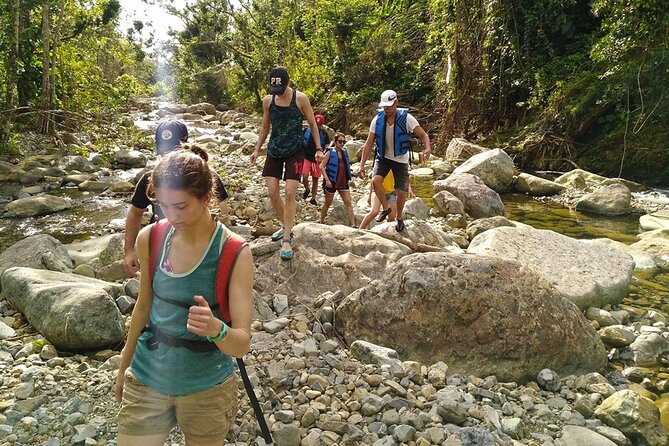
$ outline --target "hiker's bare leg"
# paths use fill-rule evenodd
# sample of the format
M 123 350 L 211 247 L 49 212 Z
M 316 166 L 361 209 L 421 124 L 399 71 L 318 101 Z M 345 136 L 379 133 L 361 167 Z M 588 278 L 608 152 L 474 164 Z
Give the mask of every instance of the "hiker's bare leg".
M 325 224 L 325 220 L 330 206 L 333 201 L 334 197 L 334 193 L 331 193 L 325 192 L 325 199 L 321 209 L 320 216 L 320 222 Z
M 318 182 L 319 178 L 317 177 L 312 177 L 312 186 L 311 193 L 312 199 L 316 199 L 316 198 L 318 191 Z
M 372 180 L 372 184 L 374 189 L 374 191 L 381 204 L 381 210 L 385 210 L 388 208 L 388 204 L 386 198 L 385 190 L 383 186 L 383 177 L 379 175 L 375 175 Z
M 351 196 L 349 190 L 340 190 L 339 193 L 346 208 L 349 220 L 349 226 L 354 227 L 355 225 L 355 217 L 352 205 Z
M 285 181 L 285 199 L 283 212 L 284 234 L 284 238 L 292 238 L 291 234 L 294 223 L 296 212 L 296 192 L 298 187 L 299 181 L 290 179 Z M 282 243 L 282 249 L 287 250 L 291 250 L 291 245 L 287 243 Z
M 279 193 L 279 179 L 274 177 L 268 177 L 270 176 L 264 178 L 268 189 L 268 195 L 272 205 L 280 221 L 285 225 L 284 220 L 284 202 Z M 291 180 L 295 183 L 298 181 Z
M 405 191 L 404 191 L 400 189 L 396 189 L 395 191 L 397 195 L 397 214 L 396 219 L 401 221 L 402 217 L 403 207 L 404 207 L 406 194 Z

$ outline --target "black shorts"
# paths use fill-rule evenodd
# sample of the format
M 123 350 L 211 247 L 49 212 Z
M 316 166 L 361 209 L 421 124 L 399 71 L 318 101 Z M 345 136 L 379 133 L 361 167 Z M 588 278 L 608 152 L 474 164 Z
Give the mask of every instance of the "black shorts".
M 262 172 L 262 177 L 272 177 L 287 180 L 301 180 L 302 176 L 302 169 L 304 158 L 304 152 L 301 149 L 294 154 L 286 158 L 274 158 L 268 155 L 266 157 Z
M 373 171 L 373 176 L 379 175 L 384 178 L 392 169 L 395 184 L 395 188 L 408 193 L 409 176 L 408 163 L 401 163 L 384 158 L 382 159 L 377 159 Z

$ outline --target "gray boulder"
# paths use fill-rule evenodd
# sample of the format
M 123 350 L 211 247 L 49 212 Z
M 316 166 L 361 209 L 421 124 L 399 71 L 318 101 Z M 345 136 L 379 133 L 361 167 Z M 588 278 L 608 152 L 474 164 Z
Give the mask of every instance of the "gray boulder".
M 72 208 L 72 201 L 68 198 L 58 197 L 46 194 L 39 194 L 41 195 L 32 196 L 18 199 L 11 202 L 5 207 L 6 216 L 11 217 L 29 217 L 53 214 L 60 211 Z
M 656 333 L 642 333 L 631 342 L 630 349 L 633 353 L 634 357 L 634 361 L 637 366 L 646 367 L 652 367 L 661 365 L 661 358 L 669 352 L 669 340 L 668 340 Z
M 489 217 L 500 215 L 504 215 L 504 206 L 498 193 L 486 186 L 482 180 L 474 175 L 466 173 L 452 174 L 446 180 L 439 180 L 434 182 L 434 190 L 435 194 L 444 190 L 448 191 L 462 202 L 467 213 L 474 219 Z
M 100 257 L 103 252 L 112 253 L 116 251 L 108 247 L 112 244 L 118 244 L 120 238 L 120 252 L 123 253 L 123 234 L 108 234 L 87 240 L 75 242 L 69 244 L 63 245 L 67 251 L 75 266 L 89 263 L 94 259 Z M 119 257 L 112 257 L 111 261 L 122 259 L 122 255 Z M 110 264 L 108 260 L 105 264 Z
M 512 182 L 514 173 L 514 165 L 513 161 L 506 152 L 500 149 L 493 149 L 474 155 L 454 170 L 453 174 L 468 173 L 478 176 L 484 183 L 487 186 L 499 193 L 504 192 L 508 189 Z
M 606 215 L 618 215 L 629 214 L 631 207 L 631 192 L 623 183 L 612 183 L 598 187 L 595 191 L 584 196 L 576 203 L 576 210 L 580 211 Z
M 200 103 L 191 105 L 186 108 L 186 112 L 189 113 L 204 115 L 216 115 L 216 108 L 213 104 L 204 102 Z
M 62 272 L 70 272 L 74 266 L 67 251 L 60 241 L 49 235 L 42 234 L 25 238 L 6 249 L 0 256 L 0 277 L 8 268 L 17 266 L 38 269 L 44 269 Z
M 142 168 L 146 166 L 147 162 L 147 157 L 142 153 L 136 150 L 119 150 L 114 153 L 113 165 L 118 168 Z
M 445 251 L 458 252 L 462 252 L 458 245 L 451 238 L 446 232 L 434 228 L 425 222 L 414 220 L 405 220 L 405 230 L 399 235 L 413 242 L 438 248 L 444 248 Z M 371 232 L 379 234 L 388 234 L 392 236 L 397 235 L 396 222 L 387 222 L 378 225 L 371 229 Z
M 640 225 L 644 231 L 650 231 L 660 229 L 669 229 L 669 209 L 665 209 L 650 214 L 642 215 L 639 220 Z
M 595 416 L 602 420 L 606 424 L 623 432 L 634 445 L 649 446 L 666 446 L 668 439 L 666 432 L 660 423 L 659 410 L 653 401 L 625 388 L 617 392 L 605 399 L 595 411 Z
M 341 290 L 345 295 L 368 284 L 371 278 L 383 277 L 387 274 L 386 269 L 391 266 L 400 258 L 411 253 L 411 249 L 399 243 L 384 238 L 371 232 L 338 225 L 331 226 L 314 223 L 302 223 L 293 228 L 293 243 L 294 257 L 290 262 L 280 261 L 277 247 L 273 250 L 265 250 L 266 254 L 258 256 L 254 254 L 256 266 L 255 289 L 261 292 L 265 291 L 274 294 L 296 295 L 308 299 L 315 298 L 314 288 L 320 292 Z M 263 238 L 251 244 L 252 249 L 268 240 Z
M 21 176 L 24 172 L 24 170 L 14 164 L 3 161 L 0 161 L 0 182 L 17 182 Z
M 463 138 L 453 138 L 450 142 L 446 150 L 445 159 L 449 161 L 462 162 L 477 154 L 487 151 L 489 149 L 472 143 Z
M 2 292 L 5 298 L 28 319 L 31 325 L 41 332 L 50 343 L 62 350 L 74 350 L 102 348 L 121 342 L 125 335 L 123 320 L 114 300 L 122 293 L 122 286 L 72 274 L 18 267 L 7 269 L 2 276 Z
M 565 186 L 549 180 L 525 173 L 521 173 L 515 178 L 514 187 L 517 191 L 534 196 L 549 196 L 557 194 L 566 188 Z
M 364 340 L 396 350 L 402 358 L 431 364 L 439 360 L 449 364 L 449 372 L 482 376 L 495 375 L 501 381 L 533 381 L 541 370 L 547 367 L 562 375 L 576 374 L 603 369 L 607 364 L 606 352 L 597 334 L 574 305 L 563 299 L 546 281 L 526 267 L 516 262 L 492 258 L 439 252 L 414 254 L 400 258 L 395 267 L 367 286 L 352 293 L 340 304 L 337 315 L 337 328 L 348 342 Z
M 406 219 L 413 218 L 417 220 L 428 220 L 430 213 L 430 209 L 428 205 L 419 197 L 415 197 L 406 201 L 403 210 L 403 218 Z
M 486 231 L 474 238 L 467 249 L 468 253 L 483 255 L 518 261 L 553 285 L 560 294 L 577 305 L 582 310 L 592 307 L 601 307 L 607 304 L 618 305 L 627 294 L 635 265 L 630 255 L 611 247 L 596 243 L 585 243 L 548 230 L 539 230 L 528 227 L 501 227 Z
M 568 446 L 618 446 L 614 442 L 596 432 L 584 427 L 569 425 L 564 425 L 561 440 Z
M 493 228 L 506 226 L 511 227 L 515 226 L 514 222 L 502 216 L 498 216 L 494 217 L 484 218 L 473 221 L 467 225 L 466 229 L 466 233 L 469 240 L 473 240 L 476 236 L 484 232 Z
M 652 256 L 654 262 L 658 265 L 669 265 L 669 229 L 659 229 L 651 231 L 645 232 L 637 236 L 638 241 L 629 246 L 630 248 L 644 252 Z
M 54 167 L 57 167 L 67 172 L 71 172 L 74 171 L 82 173 L 91 173 L 96 171 L 99 169 L 91 161 L 86 158 L 82 156 L 76 155 L 66 156 L 57 158 L 54 163 Z
M 464 205 L 460 200 L 451 193 L 446 190 L 444 190 L 437 193 L 432 197 L 434 205 L 435 213 L 444 217 L 450 214 L 456 214 L 465 215 Z

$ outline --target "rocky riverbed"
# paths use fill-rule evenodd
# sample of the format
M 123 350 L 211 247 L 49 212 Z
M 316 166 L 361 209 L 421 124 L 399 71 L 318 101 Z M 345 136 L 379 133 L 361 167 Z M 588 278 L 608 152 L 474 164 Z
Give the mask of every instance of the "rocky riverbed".
M 256 263 L 255 307 L 252 348 L 245 361 L 277 445 L 667 445 L 669 441 L 660 417 L 669 407 L 664 395 L 669 389 L 669 331 L 666 316 L 656 310 L 620 306 L 636 269 L 664 268 L 669 262 L 669 238 L 662 228 L 645 233 L 633 246 L 580 241 L 506 220 L 498 192 L 515 188 L 531 195 L 557 194 L 556 198 L 603 214 L 662 210 L 663 202 L 642 203 L 626 183 L 597 178 L 580 170 L 555 181 L 517 175 L 504 151 L 487 151 L 457 139 L 444 158 L 436 158 L 415 175 L 432 175 L 432 210 L 418 197 L 407 204 L 407 230 L 399 238 L 389 222 L 367 231 L 315 224 L 318 209 L 300 200 L 295 255 L 291 262 L 278 261 L 278 244 L 267 237 L 277 226 L 256 166 L 250 168 L 246 157 L 257 140 L 257 118 L 232 111 L 219 112 L 207 103 L 193 106 L 172 106 L 133 115 L 151 133 L 151 123 L 173 113 L 188 122 L 192 140 L 208 145 L 232 195 L 230 205 L 235 230 L 249 238 Z M 138 287 L 137 280 L 122 277 L 122 239 L 117 222 L 101 226 L 94 240 L 64 245 L 45 235 L 28 238 L 0 253 L 0 445 L 115 445 L 117 404 L 112 393 L 122 340 Z M 26 186 L 4 206 L 3 220 L 66 212 L 72 201 L 51 192 L 65 186 L 120 202 L 132 188 L 131 177 L 154 158 L 149 151 L 119 150 L 112 159 L 38 154 L 20 162 L 0 164 L 0 179 Z M 246 397 L 228 442 L 241 445 L 264 444 Z M 354 187 L 358 220 L 366 210 L 366 181 Z M 343 205 L 331 210 L 330 223 L 346 222 Z M 177 429 L 166 444 L 184 444 Z M 57 300 L 70 306 L 40 312 Z M 70 145 L 86 145 L 85 136 L 80 134 Z M 348 143 L 354 159 L 360 140 Z

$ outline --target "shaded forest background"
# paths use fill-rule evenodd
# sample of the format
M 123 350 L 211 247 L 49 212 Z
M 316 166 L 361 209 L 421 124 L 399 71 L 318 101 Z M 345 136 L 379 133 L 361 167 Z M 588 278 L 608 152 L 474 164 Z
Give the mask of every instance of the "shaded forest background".
M 118 31 L 120 5 L 117 0 L 4 0 L 0 5 L 0 154 L 15 155 L 21 151 L 21 135 L 32 131 L 56 138 L 63 130 L 87 132 L 102 150 L 114 138 L 130 145 L 149 144 L 134 131 L 123 125 L 123 113 L 139 96 L 163 93 L 187 102 L 208 102 L 253 113 L 260 111 L 270 69 L 279 63 L 288 67 L 296 87 L 309 95 L 316 110 L 326 115 L 330 126 L 363 138 L 381 90 L 393 88 L 430 134 L 438 154 L 454 136 L 507 150 L 524 169 L 566 170 L 578 167 L 609 176 L 620 176 L 659 185 L 669 185 L 669 10 L 665 0 L 245 0 L 197 0 L 182 10 L 174 10 L 168 0 L 157 0 L 185 22 L 185 29 L 173 35 L 173 43 L 156 49 L 142 31 L 145 24 L 136 21 L 129 30 Z

